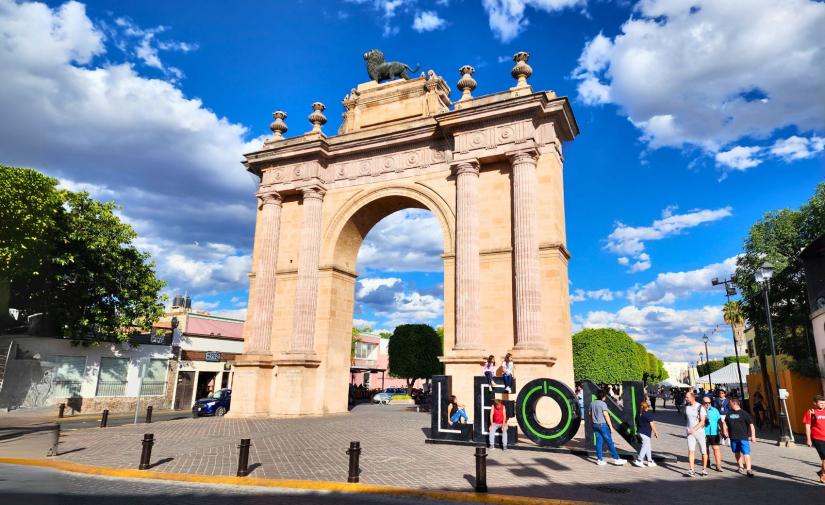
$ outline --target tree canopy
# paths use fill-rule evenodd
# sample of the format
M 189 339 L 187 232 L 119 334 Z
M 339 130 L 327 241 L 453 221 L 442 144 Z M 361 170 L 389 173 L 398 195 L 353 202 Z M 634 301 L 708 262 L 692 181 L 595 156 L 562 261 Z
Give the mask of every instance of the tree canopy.
M 659 381 L 668 377 L 662 362 L 642 344 L 634 341 L 627 333 L 616 329 L 602 328 L 598 329 L 585 329 L 573 335 L 573 352 L 575 381 L 588 379 L 600 384 L 617 384 L 623 381 Z
M 30 169 L 0 166 L 0 290 L 7 289 L 10 305 L 26 314 L 45 313 L 56 335 L 79 341 L 125 341 L 132 332 L 148 330 L 163 312 L 160 293 L 164 283 L 156 277 L 149 255 L 138 250 L 133 244 L 136 234 L 132 228 L 117 217 L 115 204 L 98 202 L 84 192 L 75 193 L 57 188 L 57 181 Z
M 433 375 L 442 374 L 443 367 L 438 358 L 443 354 L 443 348 L 437 332 L 431 326 L 424 324 L 408 324 L 396 326 L 388 345 L 389 371 L 391 376 L 407 379 L 408 389 L 417 378 L 429 379 Z

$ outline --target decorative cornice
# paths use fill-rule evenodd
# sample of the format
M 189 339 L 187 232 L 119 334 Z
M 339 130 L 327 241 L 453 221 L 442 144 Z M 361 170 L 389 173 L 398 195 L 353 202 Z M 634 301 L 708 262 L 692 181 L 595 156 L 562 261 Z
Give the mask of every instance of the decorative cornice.
M 282 196 L 274 188 L 272 184 L 262 184 L 256 194 L 259 201 L 258 208 L 262 209 L 264 205 L 273 205 L 282 206 Z
M 457 177 L 463 174 L 470 174 L 478 176 L 480 169 L 480 165 L 478 161 L 474 159 L 464 160 L 452 164 L 451 167 Z

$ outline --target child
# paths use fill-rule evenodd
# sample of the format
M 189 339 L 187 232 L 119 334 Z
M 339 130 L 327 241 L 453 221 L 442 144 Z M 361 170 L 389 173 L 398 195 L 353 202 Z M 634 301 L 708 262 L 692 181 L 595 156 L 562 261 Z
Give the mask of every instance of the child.
M 506 392 L 509 393 L 513 392 L 513 370 L 514 368 L 511 353 L 507 353 L 504 358 L 504 360 L 502 365 L 503 369 L 503 373 L 502 377 L 504 382 Z
M 642 467 L 646 456 L 647 458 L 647 466 L 652 467 L 657 466 L 652 457 L 651 442 L 651 434 L 658 439 L 658 434 L 654 420 L 654 416 L 650 411 L 650 405 L 646 402 L 642 402 L 640 406 L 641 412 L 639 416 L 639 433 L 642 439 L 642 446 L 637 457 L 633 462 L 636 467 Z
M 456 422 L 465 424 L 469 423 L 469 419 L 466 413 L 465 406 L 464 404 L 458 404 L 457 408 L 450 418 L 450 426 Z
M 494 385 L 492 379 L 495 375 L 496 371 L 496 367 L 495 360 L 493 355 L 489 355 L 486 362 L 483 366 L 483 372 L 487 380 L 489 387 L 492 389 Z

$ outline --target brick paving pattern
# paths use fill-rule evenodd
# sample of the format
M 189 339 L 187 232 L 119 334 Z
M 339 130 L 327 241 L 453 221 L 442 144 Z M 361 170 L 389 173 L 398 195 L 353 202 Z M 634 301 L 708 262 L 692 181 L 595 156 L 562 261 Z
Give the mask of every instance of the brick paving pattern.
M 361 441 L 361 481 L 365 483 L 434 489 L 472 490 L 474 468 L 473 447 L 424 444 L 430 415 L 398 406 L 360 405 L 347 415 L 293 419 L 248 419 L 202 418 L 67 432 L 61 441 L 62 460 L 120 468 L 137 468 L 143 433 L 154 432 L 156 441 L 151 457 L 157 471 L 233 476 L 237 468 L 238 444 L 241 438 L 252 438 L 249 464 L 254 466 L 252 477 L 345 481 L 347 474 L 347 448 L 351 440 Z M 815 451 L 802 445 L 792 448 L 779 448 L 763 437 L 754 447 L 754 468 L 758 477 L 748 478 L 735 473 L 736 466 L 729 447 L 722 447 L 725 472 L 705 477 L 688 478 L 682 419 L 673 409 L 660 408 L 657 417 L 661 438 L 654 440 L 654 451 L 676 455 L 680 461 L 655 468 L 596 466 L 591 459 L 571 454 L 495 449 L 488 459 L 488 484 L 491 493 L 586 500 L 608 503 L 716 503 L 732 500 L 746 500 L 752 503 L 777 503 L 791 496 L 796 501 L 825 499 L 825 487 L 816 483 L 817 461 Z

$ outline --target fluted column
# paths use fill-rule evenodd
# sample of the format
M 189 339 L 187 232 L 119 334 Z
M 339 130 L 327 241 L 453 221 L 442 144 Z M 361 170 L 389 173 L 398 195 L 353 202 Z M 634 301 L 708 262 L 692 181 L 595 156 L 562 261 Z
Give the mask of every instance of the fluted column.
M 479 166 L 477 160 L 459 162 L 454 165 L 456 177 L 457 222 L 456 233 L 456 349 L 481 349 L 481 342 L 479 328 L 480 306 L 480 274 L 478 202 Z
M 251 329 L 246 352 L 252 354 L 270 354 L 270 348 L 272 323 L 275 301 L 276 271 L 279 241 L 280 221 L 282 202 L 281 196 L 273 190 L 261 189 L 257 194 L 259 201 L 259 217 L 260 223 L 255 246 L 256 254 L 255 277 L 252 300 L 254 305 L 252 309 Z
M 536 348 L 543 347 L 541 320 L 541 298 L 538 229 L 536 213 L 537 200 L 535 194 L 537 185 L 536 164 L 537 154 L 533 149 L 511 153 L 513 196 L 513 237 L 516 317 L 516 348 Z
M 303 214 L 298 263 L 298 273 L 292 342 L 290 346 L 290 353 L 312 353 L 314 349 L 314 337 L 318 295 L 319 270 L 318 272 L 321 241 L 322 209 L 323 198 L 325 191 L 319 187 L 309 187 L 303 189 Z

